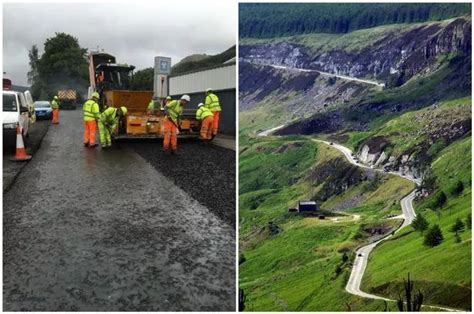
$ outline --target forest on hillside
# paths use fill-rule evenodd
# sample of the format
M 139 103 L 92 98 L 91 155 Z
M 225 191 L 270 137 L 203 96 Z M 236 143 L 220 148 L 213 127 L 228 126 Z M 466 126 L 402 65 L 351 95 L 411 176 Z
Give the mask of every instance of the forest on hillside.
M 345 33 L 360 29 L 389 24 L 410 23 L 441 20 L 463 15 L 470 15 L 471 9 L 471 3 L 344 3 L 298 3 L 240 3 L 239 8 L 239 30 L 241 38 L 268 38 L 307 33 Z

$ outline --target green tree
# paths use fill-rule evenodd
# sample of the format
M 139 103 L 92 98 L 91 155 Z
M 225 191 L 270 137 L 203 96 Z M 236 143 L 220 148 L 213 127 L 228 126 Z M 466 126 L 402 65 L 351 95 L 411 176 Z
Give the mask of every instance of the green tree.
M 471 213 L 469 213 L 466 218 L 466 225 L 468 229 L 471 229 L 472 227 L 471 217 Z
M 444 239 L 440 228 L 437 224 L 435 225 L 429 229 L 425 235 L 424 244 L 431 247 L 434 247 L 440 244 L 443 240 Z
M 152 67 L 137 71 L 133 76 L 130 86 L 131 90 L 146 91 L 154 90 L 153 89 L 154 74 L 154 70 Z
M 49 99 L 60 89 L 65 88 L 75 89 L 80 93 L 87 91 L 88 81 L 88 74 L 87 49 L 81 48 L 79 44 L 78 39 L 65 33 L 55 33 L 55 36 L 47 39 L 44 44 L 44 52 L 38 60 L 36 64 L 37 68 L 38 79 L 34 80 L 32 88 L 34 90 L 44 91 Z
M 30 71 L 28 71 L 27 75 L 28 83 L 32 84 L 38 77 L 38 68 L 39 56 L 38 49 L 36 45 L 33 45 L 29 51 L 28 55 L 29 57 L 29 61 Z
M 417 215 L 413 221 L 412 224 L 413 228 L 417 231 L 421 232 L 422 236 L 423 234 L 423 232 L 428 228 L 429 224 L 427 220 L 425 218 L 421 213 L 417 213 Z
M 342 262 L 345 263 L 349 260 L 349 257 L 345 251 L 342 256 Z
M 243 312 L 245 309 L 246 296 L 244 290 L 239 288 L 239 312 Z
M 464 230 L 465 226 L 461 219 L 459 218 L 457 218 L 455 222 L 452 226 L 450 230 L 456 234 L 457 237 L 458 233 Z
M 435 207 L 440 208 L 442 208 L 445 204 L 447 200 L 447 198 L 446 194 L 442 191 L 438 193 L 435 200 Z
M 27 74 L 28 83 L 31 84 L 31 91 L 33 99 L 47 100 L 48 96 L 44 90 L 43 85 L 39 77 L 38 69 L 39 63 L 39 54 L 37 46 L 33 45 L 29 51 L 28 55 L 29 57 L 29 63 L 30 69 Z
M 462 181 L 458 180 L 454 186 L 453 186 L 451 190 L 451 194 L 456 196 L 457 195 L 461 194 L 464 189 L 464 185 Z

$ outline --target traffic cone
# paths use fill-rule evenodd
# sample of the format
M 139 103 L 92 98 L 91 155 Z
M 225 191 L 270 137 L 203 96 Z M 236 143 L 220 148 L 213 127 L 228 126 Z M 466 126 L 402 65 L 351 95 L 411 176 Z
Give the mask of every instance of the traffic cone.
M 26 161 L 31 160 L 32 156 L 26 154 L 26 150 L 24 146 L 22 135 L 21 127 L 17 122 L 16 134 L 17 132 L 16 147 L 16 152 L 15 156 L 10 160 L 15 161 Z

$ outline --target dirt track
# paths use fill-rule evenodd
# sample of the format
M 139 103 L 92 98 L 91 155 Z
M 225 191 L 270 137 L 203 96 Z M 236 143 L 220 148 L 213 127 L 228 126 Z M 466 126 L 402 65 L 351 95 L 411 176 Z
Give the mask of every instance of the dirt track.
M 218 311 L 235 309 L 235 230 L 176 185 L 137 154 L 128 148 L 105 151 L 84 148 L 81 143 L 82 129 L 79 111 L 62 113 L 60 117 L 61 124 L 50 128 L 34 158 L 23 170 L 11 188 L 4 196 L 3 309 L 7 311 L 67 311 L 71 310 L 90 311 L 177 311 L 181 310 Z

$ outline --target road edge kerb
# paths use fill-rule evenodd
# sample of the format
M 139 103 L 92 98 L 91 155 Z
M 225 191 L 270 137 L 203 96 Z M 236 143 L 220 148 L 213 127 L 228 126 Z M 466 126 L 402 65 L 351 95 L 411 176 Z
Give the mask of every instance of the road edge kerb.
M 46 130 L 43 134 L 39 139 L 37 145 L 33 145 L 32 147 L 26 148 L 29 154 L 31 154 L 32 158 L 30 160 L 24 161 L 22 165 L 15 174 L 9 184 L 5 185 L 5 181 L 2 183 L 4 184 L 3 189 L 3 194 L 6 194 L 12 187 L 16 181 L 18 177 L 22 172 L 24 168 L 28 165 L 30 161 L 32 161 L 35 154 L 41 147 L 44 138 L 49 131 L 51 124 L 47 124 Z

